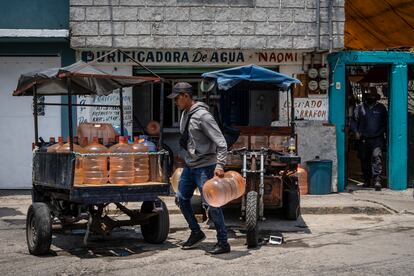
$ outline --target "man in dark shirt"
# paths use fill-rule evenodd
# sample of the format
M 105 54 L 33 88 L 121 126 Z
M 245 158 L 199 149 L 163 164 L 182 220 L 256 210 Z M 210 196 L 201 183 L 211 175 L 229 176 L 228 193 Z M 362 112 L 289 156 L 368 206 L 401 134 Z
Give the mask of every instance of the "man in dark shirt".
M 368 92 L 365 96 L 364 102 L 355 108 L 351 124 L 351 129 L 360 145 L 358 154 L 361 161 L 364 179 L 364 187 L 368 187 L 374 184 L 375 190 L 380 191 L 382 186 L 381 182 L 382 164 L 382 149 L 385 145 L 385 136 L 387 128 L 387 122 L 388 116 L 386 107 L 377 101 L 381 98 L 380 97 L 375 87 L 370 87 Z

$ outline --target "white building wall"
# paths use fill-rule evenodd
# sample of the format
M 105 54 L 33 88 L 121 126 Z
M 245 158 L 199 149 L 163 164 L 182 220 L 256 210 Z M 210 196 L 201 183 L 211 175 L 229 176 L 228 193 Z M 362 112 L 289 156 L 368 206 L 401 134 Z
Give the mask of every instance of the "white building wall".
M 14 189 L 31 188 L 32 182 L 32 171 L 31 167 L 32 159 L 32 152 L 31 148 L 34 141 L 34 126 L 32 105 L 33 101 L 33 97 L 13 97 L 12 92 L 16 89 L 19 76 L 24 73 L 37 70 L 60 66 L 61 57 L 0 57 L 0 133 L 0 189 Z M 47 141 L 51 136 L 56 137 L 61 134 L 61 111 L 60 107 L 48 106 L 45 109 L 45 116 L 39 116 L 39 135 Z M 47 97 L 45 102 L 60 102 L 60 97 Z

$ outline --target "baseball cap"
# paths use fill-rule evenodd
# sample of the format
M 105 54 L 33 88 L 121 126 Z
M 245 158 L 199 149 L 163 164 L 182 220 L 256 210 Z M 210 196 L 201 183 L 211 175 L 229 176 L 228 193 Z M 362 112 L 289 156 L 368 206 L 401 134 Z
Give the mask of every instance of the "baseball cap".
M 189 83 L 185 82 L 180 82 L 176 84 L 175 84 L 170 95 L 167 96 L 167 98 L 172 99 L 176 98 L 180 93 L 186 93 L 192 95 L 193 88 L 192 87 Z

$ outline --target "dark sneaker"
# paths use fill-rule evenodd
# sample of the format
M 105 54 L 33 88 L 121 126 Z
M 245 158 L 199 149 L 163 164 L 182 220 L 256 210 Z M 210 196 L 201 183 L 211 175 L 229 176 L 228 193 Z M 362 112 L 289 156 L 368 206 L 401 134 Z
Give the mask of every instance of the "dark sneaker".
M 381 191 L 382 187 L 381 183 L 377 182 L 377 184 L 376 182 L 374 186 L 375 190 L 376 191 Z
M 182 245 L 182 249 L 185 250 L 192 249 L 206 238 L 205 234 L 201 231 L 197 232 L 192 232 L 190 236 L 186 242 Z
M 228 253 L 231 251 L 230 245 L 227 243 L 217 243 L 212 250 L 208 251 L 208 253 L 215 255 L 219 254 Z

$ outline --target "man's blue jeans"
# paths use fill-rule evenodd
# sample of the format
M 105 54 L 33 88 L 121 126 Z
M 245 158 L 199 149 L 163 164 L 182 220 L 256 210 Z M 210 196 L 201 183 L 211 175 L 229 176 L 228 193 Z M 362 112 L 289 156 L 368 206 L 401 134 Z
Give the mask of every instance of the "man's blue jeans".
M 179 201 L 179 205 L 182 213 L 187 221 L 192 232 L 196 232 L 201 231 L 200 227 L 195 217 L 191 204 L 191 198 L 195 189 L 197 187 L 202 195 L 202 188 L 205 182 L 214 176 L 215 165 L 199 168 L 190 168 L 185 166 L 180 179 L 179 183 L 177 196 Z M 208 205 L 202 197 L 203 204 L 208 206 L 208 209 L 210 218 L 214 223 L 217 233 L 217 240 L 221 243 L 227 243 L 227 230 L 225 225 L 223 213 L 221 208 L 212 207 Z

